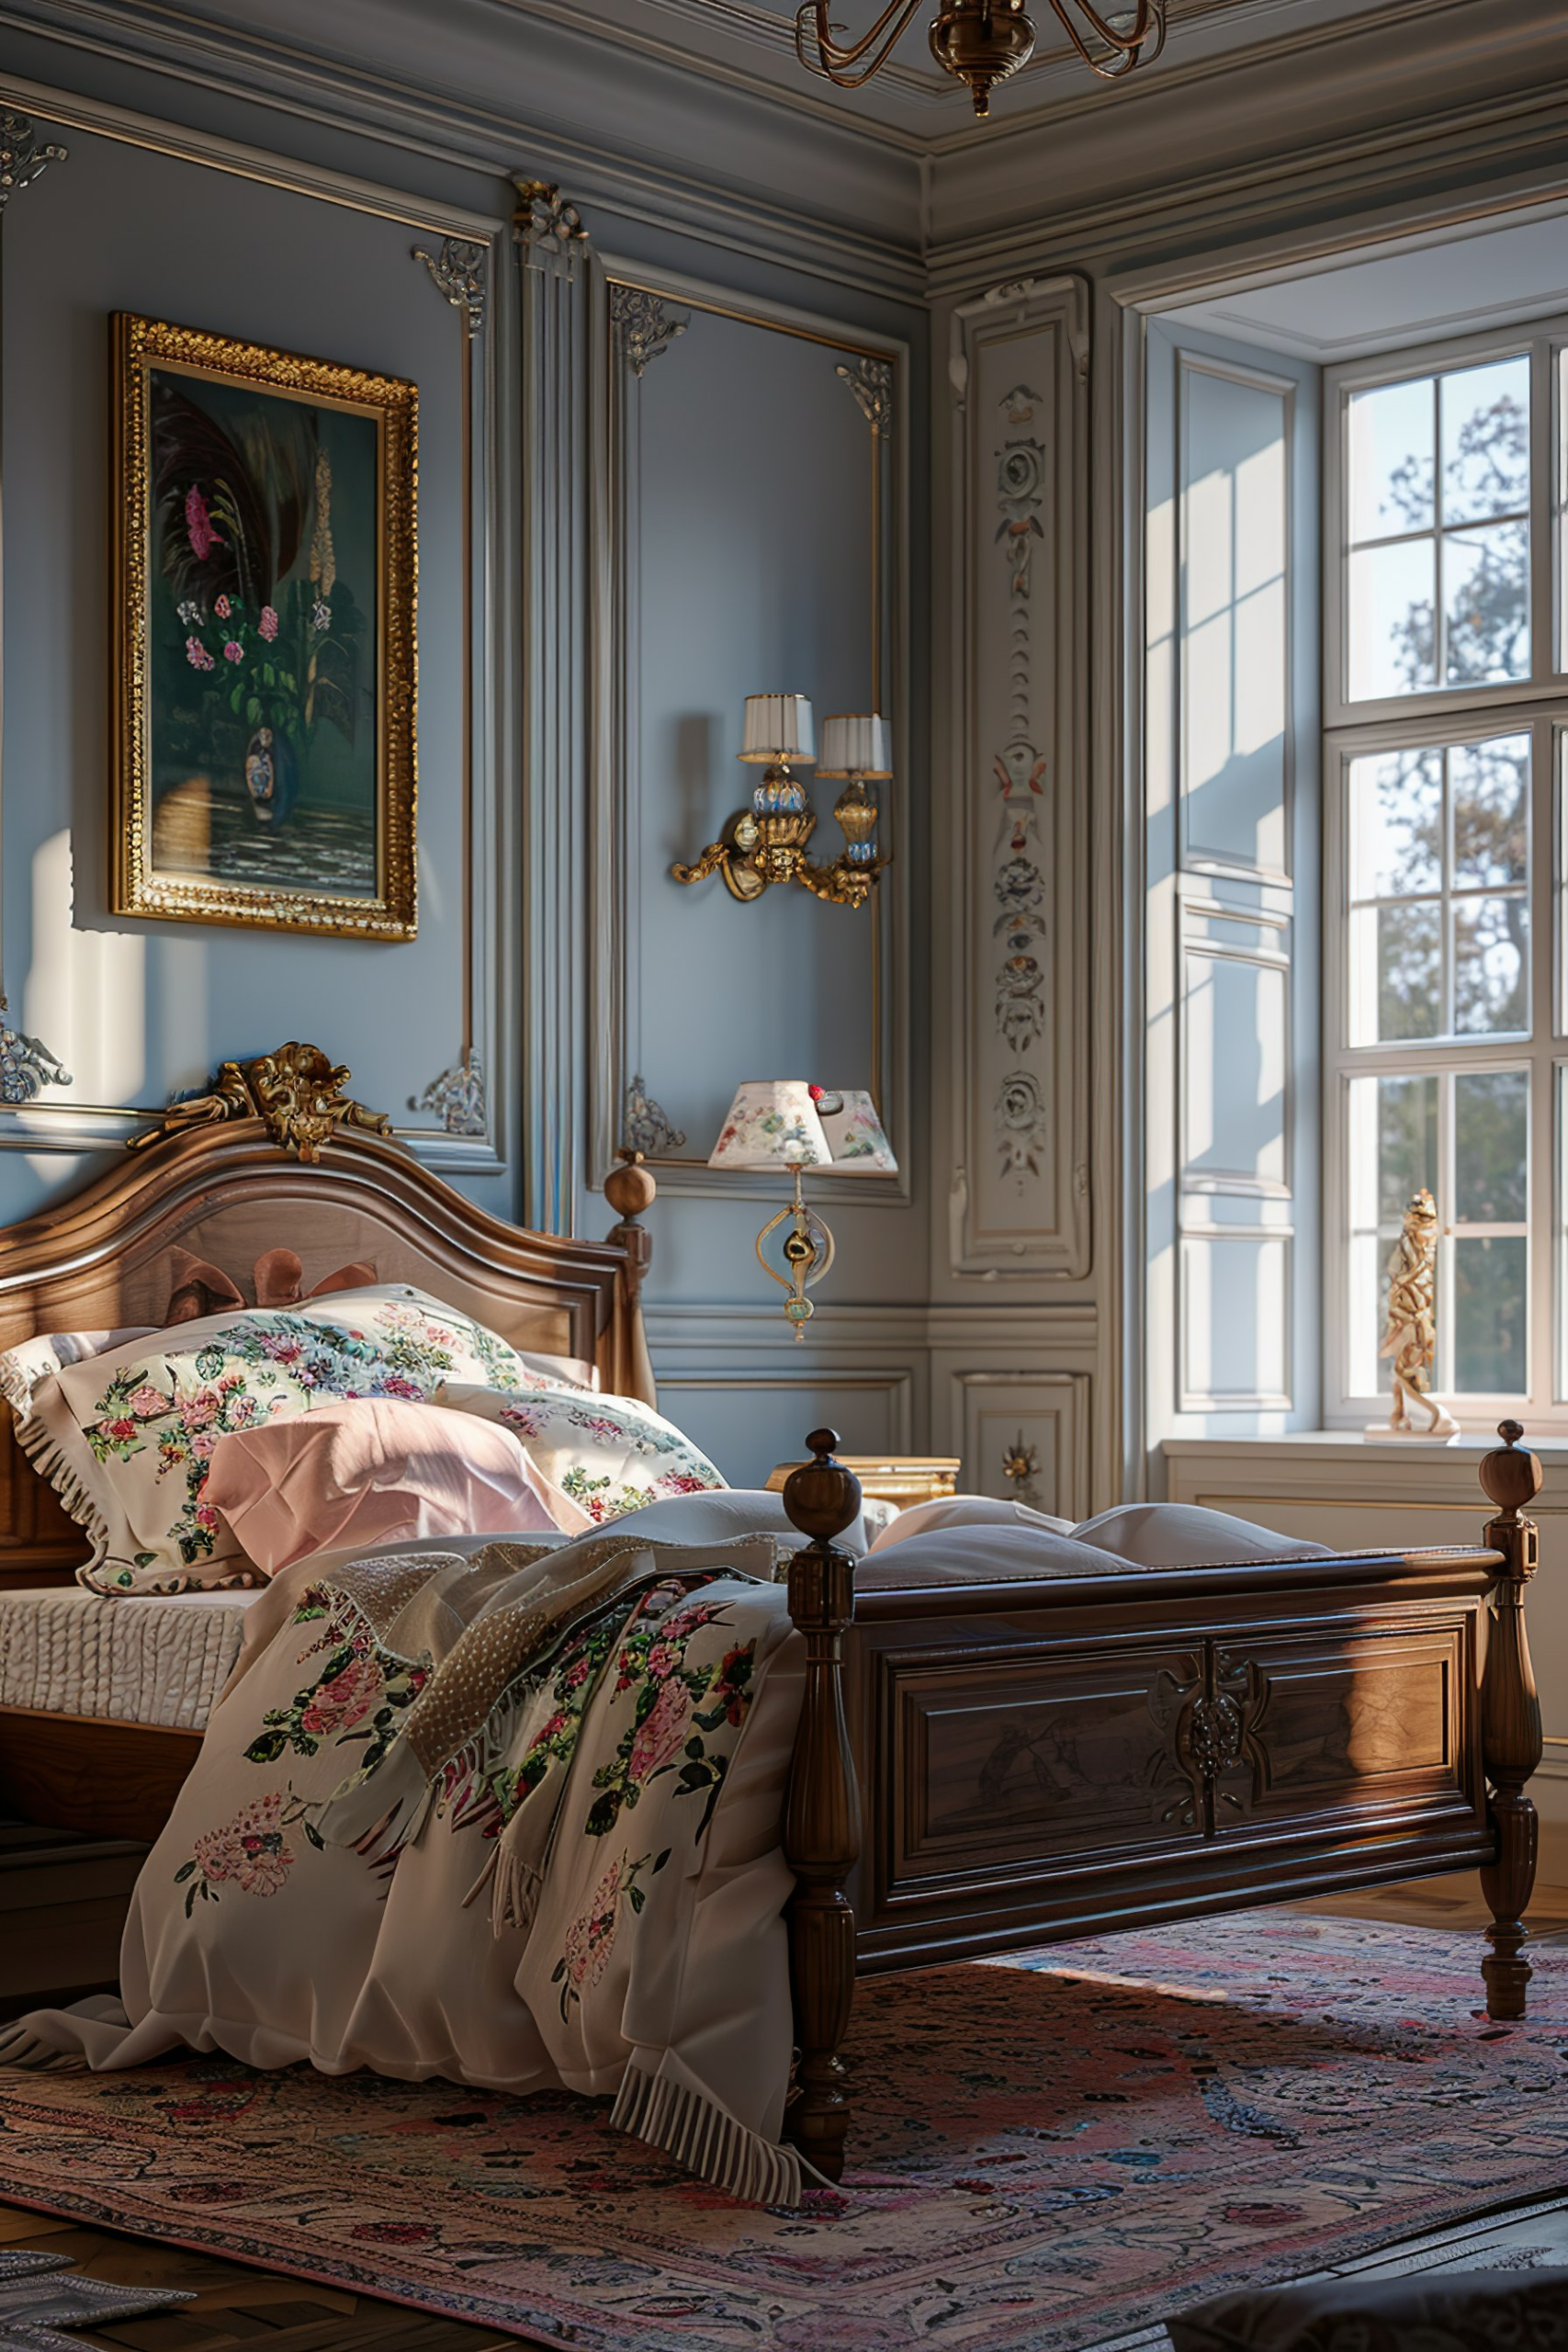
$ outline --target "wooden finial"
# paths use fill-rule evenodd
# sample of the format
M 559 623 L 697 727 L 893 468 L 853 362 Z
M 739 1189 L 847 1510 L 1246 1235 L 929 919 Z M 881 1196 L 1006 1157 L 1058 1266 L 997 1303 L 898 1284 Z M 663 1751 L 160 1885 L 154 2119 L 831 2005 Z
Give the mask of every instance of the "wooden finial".
M 784 1488 L 784 1507 L 794 1527 L 815 1543 L 829 1544 L 849 1527 L 862 1508 L 862 1490 L 858 1479 L 833 1458 L 840 1439 L 836 1431 L 826 1429 L 812 1431 L 806 1442 L 815 1459 L 793 1471 Z
M 1486 1453 L 1480 1462 L 1478 1474 L 1484 1492 L 1495 1507 L 1513 1517 L 1531 1502 L 1543 1483 L 1543 1470 L 1539 1457 L 1518 1444 L 1525 1433 L 1522 1424 L 1508 1419 L 1498 1425 L 1504 1445 Z
M 609 1171 L 604 1184 L 604 1197 L 621 1218 L 630 1220 L 641 1216 L 651 1206 L 657 1194 L 657 1181 L 642 1152 L 626 1147 L 617 1154 L 619 1164 Z

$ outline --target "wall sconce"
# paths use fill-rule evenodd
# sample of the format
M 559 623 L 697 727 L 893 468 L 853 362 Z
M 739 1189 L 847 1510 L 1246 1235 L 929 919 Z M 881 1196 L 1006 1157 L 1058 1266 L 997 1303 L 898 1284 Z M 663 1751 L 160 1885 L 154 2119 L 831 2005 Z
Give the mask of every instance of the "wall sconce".
M 795 695 L 760 695 L 746 697 L 743 762 L 763 764 L 764 774 L 753 790 L 750 808 L 731 818 L 727 838 L 708 845 L 692 865 L 674 864 L 673 878 L 687 886 L 719 872 L 731 895 L 744 903 L 756 899 L 773 883 L 795 881 L 830 903 L 860 908 L 888 859 L 879 855 L 875 840 L 877 804 L 865 789 L 867 781 L 887 777 L 886 724 L 879 717 L 829 717 L 824 726 L 824 775 L 849 779 L 834 810 L 847 846 L 829 865 L 812 865 L 806 851 L 817 820 L 795 765 L 815 765 L 813 717 L 808 696 Z
M 806 1168 L 816 1167 L 841 1174 L 897 1173 L 897 1162 L 869 1093 L 863 1091 L 832 1091 L 803 1081 L 749 1081 L 739 1088 L 707 1165 L 723 1170 L 784 1169 L 793 1176 L 793 1200 L 763 1227 L 756 1240 L 756 1254 L 765 1272 L 789 1292 L 784 1309 L 799 1342 L 815 1308 L 806 1293 L 824 1277 L 833 1263 L 835 1244 L 827 1223 L 803 1202 L 802 1179 Z M 787 1225 L 780 1248 L 785 1272 L 771 1264 L 766 1248 L 771 1237 Z

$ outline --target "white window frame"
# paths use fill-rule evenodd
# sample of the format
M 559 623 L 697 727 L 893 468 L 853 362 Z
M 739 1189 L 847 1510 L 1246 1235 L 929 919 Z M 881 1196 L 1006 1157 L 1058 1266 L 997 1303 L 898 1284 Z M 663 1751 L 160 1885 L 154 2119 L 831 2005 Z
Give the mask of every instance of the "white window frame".
M 1389 1395 L 1351 1392 L 1349 1085 L 1352 1078 L 1529 1069 L 1529 1240 L 1526 1395 L 1465 1396 L 1453 1406 L 1464 1427 L 1487 1428 L 1506 1412 L 1528 1412 L 1533 1424 L 1568 1429 L 1568 1241 L 1562 1207 L 1568 1116 L 1568 1024 L 1563 968 L 1564 819 L 1568 819 L 1568 678 L 1564 647 L 1562 374 L 1568 363 L 1568 316 L 1557 315 L 1505 331 L 1413 346 L 1324 371 L 1324 845 L 1323 1080 L 1325 1427 L 1387 1420 Z M 1350 396 L 1371 388 L 1528 353 L 1530 359 L 1530 677 L 1499 685 L 1439 686 L 1406 695 L 1348 701 L 1347 418 Z M 1457 744 L 1527 730 L 1531 735 L 1530 887 L 1530 1035 L 1351 1046 L 1348 1036 L 1349 848 L 1347 804 L 1350 761 L 1365 753 Z

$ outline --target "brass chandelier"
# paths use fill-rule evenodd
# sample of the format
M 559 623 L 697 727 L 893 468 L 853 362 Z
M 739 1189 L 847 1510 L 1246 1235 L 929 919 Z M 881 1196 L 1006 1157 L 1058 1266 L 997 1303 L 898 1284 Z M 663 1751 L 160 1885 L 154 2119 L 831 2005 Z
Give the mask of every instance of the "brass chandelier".
M 945 0 L 928 28 L 931 51 L 943 69 L 969 85 L 976 117 L 988 116 L 990 90 L 1028 62 L 1035 46 L 1035 28 L 1022 0 Z M 1081 59 L 1101 78 L 1117 79 L 1158 55 L 1165 40 L 1167 0 L 1134 0 L 1105 16 L 1090 0 L 1050 0 L 1051 6 Z M 890 0 L 860 40 L 841 40 L 829 17 L 829 0 L 803 0 L 795 20 L 796 49 L 803 65 L 843 88 L 858 88 L 872 78 L 886 62 L 917 13 L 921 0 Z

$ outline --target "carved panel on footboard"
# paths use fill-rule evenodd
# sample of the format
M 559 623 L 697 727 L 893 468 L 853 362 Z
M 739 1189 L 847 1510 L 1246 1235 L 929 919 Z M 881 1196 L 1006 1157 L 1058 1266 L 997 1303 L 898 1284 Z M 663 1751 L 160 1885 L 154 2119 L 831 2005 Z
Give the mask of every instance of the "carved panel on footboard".
M 857 1630 L 856 1726 L 872 1810 L 854 1900 L 863 1967 L 876 1968 L 1117 1925 L 1133 1912 L 1146 1918 L 1302 1894 L 1314 1879 L 1394 1878 L 1481 1856 L 1489 1840 L 1479 1745 L 1479 1600 L 1466 1596 L 1404 1606 L 1379 1601 L 1293 1623 L 1190 1622 L 1174 1640 L 1131 1610 L 1077 1611 L 992 1620 L 989 1644 L 953 1625 L 863 1624 Z

